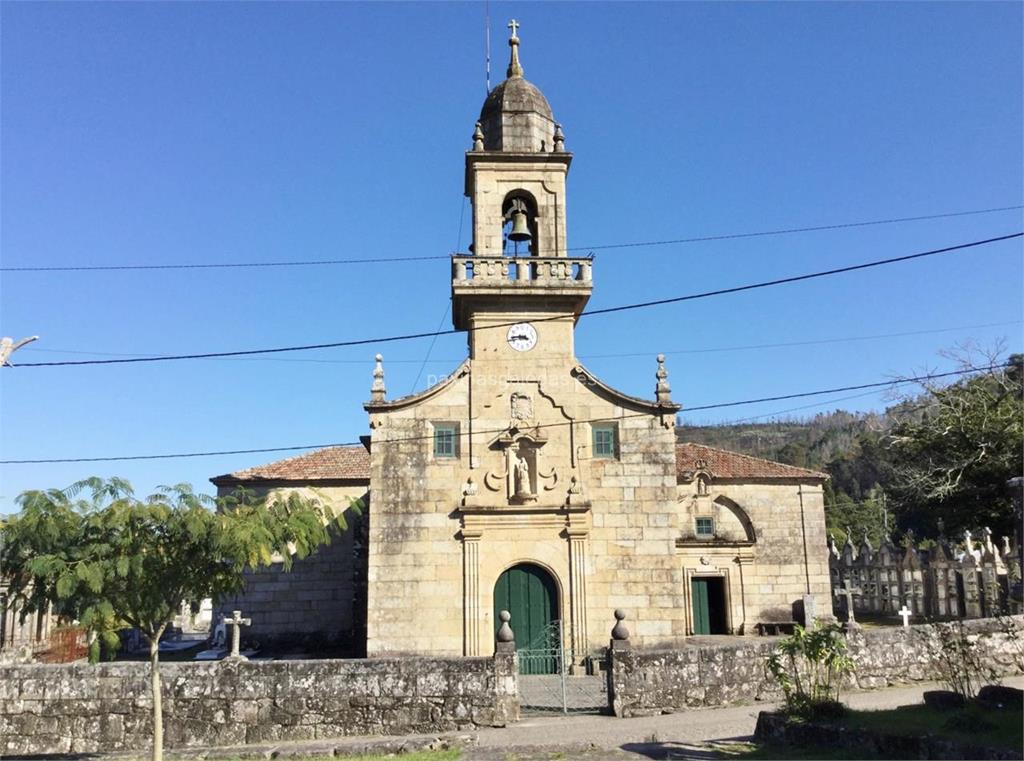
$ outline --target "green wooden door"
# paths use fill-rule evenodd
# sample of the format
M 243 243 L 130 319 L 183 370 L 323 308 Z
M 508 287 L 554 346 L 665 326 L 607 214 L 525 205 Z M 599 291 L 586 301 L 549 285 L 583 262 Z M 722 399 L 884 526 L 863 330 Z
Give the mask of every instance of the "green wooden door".
M 708 579 L 693 579 L 691 581 L 693 620 L 693 632 L 698 635 L 711 633 L 710 612 L 708 589 Z
M 500 625 L 498 614 L 501 610 L 508 610 L 512 616 L 510 624 L 515 636 L 517 650 L 533 650 L 538 651 L 551 648 L 551 624 L 558 619 L 557 590 L 554 580 L 548 572 L 538 566 L 530 564 L 520 564 L 507 570 L 499 577 L 494 590 L 494 612 L 495 632 Z M 524 673 L 554 673 L 556 666 L 555 659 L 537 658 L 522 658 L 520 670 Z

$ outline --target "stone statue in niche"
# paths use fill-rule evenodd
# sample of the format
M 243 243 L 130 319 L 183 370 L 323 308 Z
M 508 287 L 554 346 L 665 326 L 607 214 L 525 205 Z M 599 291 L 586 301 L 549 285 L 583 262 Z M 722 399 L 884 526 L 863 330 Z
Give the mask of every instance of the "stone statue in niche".
M 532 488 L 530 466 L 526 458 L 521 453 L 517 455 L 514 467 L 514 476 L 515 496 L 520 498 L 532 496 L 534 493 Z
M 697 477 L 697 496 L 709 496 L 709 486 L 707 477 L 702 474 Z

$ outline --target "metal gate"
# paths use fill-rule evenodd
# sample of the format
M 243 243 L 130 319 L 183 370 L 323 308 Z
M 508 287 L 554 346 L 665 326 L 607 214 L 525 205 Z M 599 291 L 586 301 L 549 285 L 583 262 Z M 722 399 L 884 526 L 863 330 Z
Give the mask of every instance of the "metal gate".
M 572 658 L 566 655 L 562 622 L 556 619 L 547 626 L 525 647 L 518 649 L 519 669 L 518 683 L 521 710 L 525 713 L 595 713 L 605 711 L 608 705 L 606 676 L 599 669 L 600 659 L 593 660 L 597 671 L 597 675 L 570 675 Z

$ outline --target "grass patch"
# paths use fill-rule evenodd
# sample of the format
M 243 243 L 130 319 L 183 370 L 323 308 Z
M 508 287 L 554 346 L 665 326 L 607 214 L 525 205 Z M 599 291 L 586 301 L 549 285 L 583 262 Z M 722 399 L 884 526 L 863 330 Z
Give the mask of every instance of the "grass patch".
M 970 704 L 960 711 L 938 711 L 922 704 L 887 710 L 848 710 L 843 718 L 833 722 L 877 735 L 912 736 L 933 735 L 960 742 L 995 748 L 1004 748 L 1019 751 L 1024 745 L 1024 725 L 1020 710 L 990 710 Z M 800 747 L 785 745 L 739 743 L 715 746 L 720 758 L 738 761 L 791 761 L 820 759 L 824 761 L 892 758 L 884 755 L 869 755 L 867 750 L 862 748 L 838 748 L 831 746 L 814 746 Z
M 929 734 L 982 745 L 1020 750 L 1024 742 L 1024 730 L 1021 713 L 1013 709 L 991 710 L 970 704 L 960 711 L 939 711 L 922 704 L 877 711 L 849 710 L 843 721 L 847 726 L 867 730 L 874 733 L 904 736 L 917 736 Z
M 729 745 L 716 745 L 715 749 L 721 759 L 730 759 L 738 761 L 874 761 L 884 757 L 876 755 L 869 755 L 862 749 L 839 748 L 828 746 L 804 746 L 800 747 L 784 745 L 765 745 L 753 743 L 738 743 Z

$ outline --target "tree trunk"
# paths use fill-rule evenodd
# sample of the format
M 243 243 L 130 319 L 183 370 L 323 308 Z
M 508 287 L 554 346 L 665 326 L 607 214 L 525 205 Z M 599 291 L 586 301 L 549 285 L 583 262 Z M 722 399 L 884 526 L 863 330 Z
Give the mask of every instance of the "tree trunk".
M 153 730 L 152 761 L 163 761 L 163 726 L 161 682 L 159 668 L 159 640 L 165 627 L 161 627 L 150 641 L 151 686 L 153 705 Z

